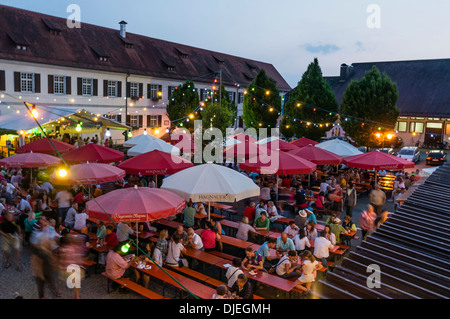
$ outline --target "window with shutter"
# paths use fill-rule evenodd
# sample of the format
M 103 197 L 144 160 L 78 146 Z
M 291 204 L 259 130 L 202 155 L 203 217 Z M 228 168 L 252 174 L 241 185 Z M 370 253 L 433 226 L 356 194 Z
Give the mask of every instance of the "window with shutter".
M 139 119 L 138 126 L 140 128 L 144 127 L 143 126 L 143 115 L 138 115 L 138 121 Z
M 1 91 L 5 91 L 6 90 L 5 79 L 5 72 L 4 70 L 0 70 L 0 89 Z
M 48 75 L 48 92 L 49 94 L 53 94 L 54 92 L 54 79 L 53 75 Z
M 117 81 L 117 97 L 121 97 L 122 95 L 122 81 Z
M 66 95 L 70 95 L 71 93 L 71 78 L 70 76 L 66 76 L 65 78 L 66 86 Z
M 20 75 L 20 92 L 27 93 L 34 93 L 34 75 L 33 73 L 29 73 L 21 72 Z
M 21 76 L 20 72 L 14 72 L 14 91 L 16 92 L 20 92 L 21 90 Z
M 58 75 L 54 75 L 56 76 L 53 76 L 53 86 L 54 94 L 58 94 L 62 95 L 66 94 L 66 89 L 65 76 Z

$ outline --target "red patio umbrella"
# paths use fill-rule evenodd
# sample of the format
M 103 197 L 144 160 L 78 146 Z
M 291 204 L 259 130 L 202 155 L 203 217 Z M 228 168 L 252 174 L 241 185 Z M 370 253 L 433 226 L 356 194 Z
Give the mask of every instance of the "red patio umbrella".
M 142 175 L 160 175 L 173 174 L 186 168 L 192 167 L 193 163 L 181 157 L 157 150 L 156 150 L 139 155 L 124 161 L 117 166 L 130 174 L 138 175 L 139 173 Z
M 50 177 L 51 182 L 55 184 L 64 185 L 89 185 L 116 181 L 126 176 L 126 172 L 124 170 L 114 166 L 106 164 L 96 163 L 84 163 L 82 164 L 74 165 L 70 167 L 66 176 L 64 177 L 60 177 L 57 172 L 53 173 Z
M 283 152 L 272 150 L 270 155 L 268 154 L 263 154 L 239 164 L 239 168 L 249 171 L 256 172 L 262 174 L 291 175 L 300 174 L 309 174 L 316 170 L 316 164 L 298 156 L 290 154 L 289 152 Z
M 185 200 L 179 196 L 169 191 L 157 188 L 139 187 L 136 186 L 131 188 L 126 188 L 112 191 L 87 202 L 86 206 L 89 216 L 93 218 L 105 221 L 112 220 L 117 223 L 122 222 L 143 222 L 158 219 L 175 215 L 185 208 Z
M 61 159 L 54 156 L 49 155 L 41 153 L 35 153 L 31 152 L 27 153 L 17 154 L 0 160 L 0 165 L 3 165 L 7 167 L 22 168 L 48 167 L 57 165 L 61 163 Z
M 254 142 L 253 143 L 249 140 L 245 141 L 241 141 L 241 143 L 234 144 L 228 147 L 223 151 L 223 156 L 225 157 L 242 158 L 247 158 L 255 156 L 259 154 L 259 150 L 267 150 L 267 148 L 263 147 L 264 148 L 260 148 L 260 146 Z
M 65 161 L 71 164 L 76 163 L 86 162 L 95 163 L 107 163 L 118 162 L 123 160 L 124 156 L 123 152 L 99 145 L 94 143 L 91 143 L 86 145 L 72 150 L 64 154 L 63 157 Z
M 312 145 L 308 145 L 289 152 L 289 153 L 294 155 L 299 156 L 312 162 L 318 165 L 337 165 L 342 162 L 344 158 L 340 156 L 326 150 L 316 147 Z
M 231 136 L 230 137 L 235 139 L 241 142 L 241 143 L 245 142 L 256 143 L 257 141 L 258 140 L 246 134 L 242 133 L 238 133 Z
M 276 146 L 276 143 L 272 141 L 271 141 L 267 143 L 266 142 L 267 148 L 272 149 L 278 149 L 282 151 L 286 152 L 297 149 L 299 148 L 297 146 L 287 142 L 279 139 L 278 142 L 278 146 Z
M 363 153 L 363 154 L 346 157 L 344 161 L 346 162 L 349 167 L 353 167 L 365 169 L 376 170 L 386 169 L 389 170 L 399 170 L 407 168 L 414 168 L 414 163 L 393 155 L 386 153 L 378 151 L 371 151 L 373 152 Z
M 48 154 L 52 155 L 57 153 L 47 138 L 44 138 L 31 142 L 16 149 L 15 152 L 18 154 L 31 152 Z M 54 146 L 55 146 L 59 153 L 63 153 L 68 151 L 74 148 L 74 146 L 55 139 L 50 139 Z
M 315 145 L 319 143 L 315 141 L 304 137 L 297 139 L 290 142 L 292 144 L 298 147 L 304 147 L 310 145 Z

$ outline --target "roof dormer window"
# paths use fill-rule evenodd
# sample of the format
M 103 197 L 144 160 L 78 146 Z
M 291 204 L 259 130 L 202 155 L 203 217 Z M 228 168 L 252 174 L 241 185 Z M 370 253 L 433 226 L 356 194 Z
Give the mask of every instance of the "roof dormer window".
M 189 56 L 189 54 L 177 48 L 175 48 L 175 49 L 180 57 L 184 59 L 188 58 Z

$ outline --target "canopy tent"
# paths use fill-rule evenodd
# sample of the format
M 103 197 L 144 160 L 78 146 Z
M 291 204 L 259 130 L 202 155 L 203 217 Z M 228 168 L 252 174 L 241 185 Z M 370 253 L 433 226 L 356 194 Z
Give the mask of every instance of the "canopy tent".
M 106 147 L 94 143 L 90 143 L 86 145 L 72 150 L 64 154 L 63 157 L 66 162 L 71 164 L 76 163 L 88 162 L 93 163 L 109 163 L 118 162 L 123 160 L 124 156 L 123 152 Z
M 290 142 L 292 144 L 298 147 L 304 147 L 310 145 L 315 145 L 319 143 L 315 141 L 304 137 L 301 138 L 297 139 L 296 139 Z
M 265 144 L 267 148 L 277 150 L 286 151 L 290 151 L 298 148 L 297 146 L 282 140 L 276 137 L 269 137 L 264 139 L 257 142 L 258 145 L 263 145 Z
M 263 174 L 287 175 L 304 174 L 310 174 L 316 170 L 316 164 L 313 163 L 301 157 L 294 155 L 289 152 L 285 152 L 272 150 L 270 155 L 266 154 L 260 155 L 256 158 L 252 158 L 244 162 L 239 164 L 239 168 L 245 170 Z
M 308 145 L 295 150 L 290 151 L 289 153 L 295 155 L 299 156 L 308 160 L 318 165 L 338 165 L 343 161 L 343 157 L 335 154 L 324 149 L 319 148 L 312 145 Z
M 36 140 L 22 146 L 16 149 L 15 152 L 18 154 L 23 153 L 27 153 L 31 152 L 48 154 L 53 155 L 58 153 L 56 152 L 62 153 L 67 152 L 75 148 L 74 146 L 63 142 L 58 140 L 52 139 L 43 138 Z
M 46 131 L 46 133 L 54 133 L 58 127 L 66 133 L 90 133 L 99 132 L 99 130 L 108 128 L 113 129 L 130 129 L 131 127 L 110 119 L 94 114 L 83 109 L 67 108 L 60 108 L 48 107 L 40 105 L 36 105 L 36 109 L 38 113 L 37 120 Z M 11 112 L 0 117 L 0 128 L 18 131 L 23 130 L 30 134 L 35 134 L 42 133 L 35 120 L 25 108 L 25 105 L 23 112 Z M 81 132 L 75 129 L 80 122 Z
M 86 207 L 90 217 L 105 221 L 109 221 L 112 219 L 115 223 L 124 222 L 141 222 L 154 220 L 175 215 L 184 209 L 185 205 L 184 199 L 177 195 L 169 191 L 161 189 L 135 186 L 136 187 L 125 188 L 112 191 L 87 202 Z
M 61 163 L 61 159 L 57 157 L 41 153 L 36 153 L 31 152 L 27 153 L 17 154 L 0 160 L 0 165 L 3 165 L 7 167 L 22 168 L 46 167 L 59 165 Z
M 123 145 L 125 147 L 133 147 L 139 144 L 145 144 L 153 141 L 157 139 L 159 139 L 158 138 L 152 135 L 146 134 L 141 134 L 127 140 Z
M 415 164 L 414 163 L 390 154 L 382 152 L 377 150 L 371 152 L 365 153 L 358 155 L 345 158 L 345 161 L 349 167 L 352 167 L 370 170 L 399 170 L 407 168 L 414 168 Z
M 124 170 L 108 164 L 96 163 L 84 163 L 71 166 L 66 176 L 63 177 L 59 176 L 56 170 L 50 177 L 51 182 L 58 185 L 90 185 L 109 182 L 113 182 L 125 177 L 126 173 Z
M 156 175 L 174 174 L 182 170 L 194 166 L 191 162 L 181 157 L 157 150 L 155 150 L 134 157 L 126 160 L 118 165 L 118 167 L 125 170 L 127 174 Z
M 153 139 L 148 142 L 138 144 L 134 146 L 127 151 L 127 155 L 131 157 L 156 150 L 157 150 L 175 155 L 180 155 L 180 149 L 167 143 L 162 140 L 158 138 Z
M 220 165 L 208 163 L 185 169 L 175 174 L 164 179 L 161 188 L 174 192 L 185 199 L 186 201 L 191 200 L 194 202 L 235 202 L 246 198 L 260 196 L 260 188 L 249 178 L 232 169 Z M 208 212 L 208 221 L 210 218 L 210 206 Z
M 316 145 L 314 146 L 326 150 L 343 157 L 347 157 L 350 156 L 364 154 L 360 151 L 355 147 L 349 143 L 341 140 L 339 139 L 331 139 Z

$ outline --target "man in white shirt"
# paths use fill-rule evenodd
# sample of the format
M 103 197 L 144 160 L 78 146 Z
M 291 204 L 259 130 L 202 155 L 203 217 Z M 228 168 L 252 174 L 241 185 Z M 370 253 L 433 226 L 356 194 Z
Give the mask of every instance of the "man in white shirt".
M 15 187 L 13 184 L 9 183 L 5 180 L 2 180 L 2 185 L 6 192 L 7 192 L 11 195 L 13 195 L 14 192 L 16 188 Z
M 316 258 L 321 260 L 323 268 L 324 267 L 328 267 L 328 265 L 329 249 L 333 249 L 334 247 L 330 241 L 325 237 L 326 235 L 325 231 L 321 231 L 319 236 L 315 239 L 314 244 L 314 252 L 313 254 Z
M 298 234 L 299 230 L 300 229 L 296 226 L 294 221 L 290 221 L 288 226 L 286 227 L 284 231 L 288 236 L 293 237 Z
M 62 190 L 56 194 L 55 198 L 58 202 L 59 222 L 59 224 L 62 224 L 66 217 L 67 213 L 71 206 L 71 201 L 73 197 L 71 193 L 66 190 Z
M 126 241 L 129 239 L 129 235 L 132 234 L 133 234 L 133 230 L 130 226 L 130 223 L 124 223 L 122 222 L 118 224 L 116 232 L 117 238 L 120 244 L 121 243 Z
M 324 194 L 327 194 L 328 192 L 328 186 L 330 185 L 323 180 L 320 185 L 320 192 L 324 192 Z
M 188 234 L 188 245 L 193 248 L 195 249 L 204 251 L 203 244 L 201 237 L 197 234 L 195 232 L 193 228 L 189 228 L 187 232 Z
M 31 213 L 32 212 L 32 208 L 29 202 L 26 200 L 18 196 L 15 200 L 16 208 L 23 212 L 27 207 Z
M 48 194 L 52 194 L 51 193 L 54 189 L 54 188 L 50 182 L 47 181 L 45 182 L 41 185 L 41 189 L 45 191 L 47 195 Z

